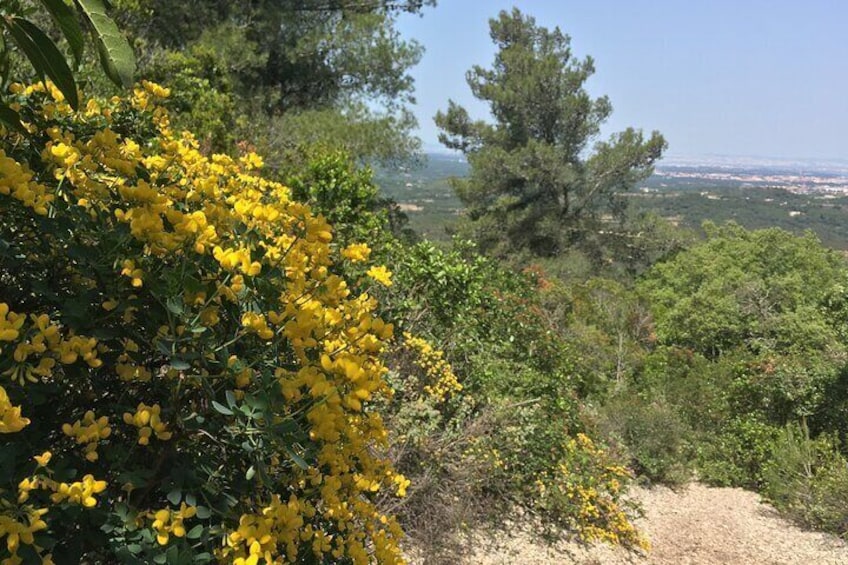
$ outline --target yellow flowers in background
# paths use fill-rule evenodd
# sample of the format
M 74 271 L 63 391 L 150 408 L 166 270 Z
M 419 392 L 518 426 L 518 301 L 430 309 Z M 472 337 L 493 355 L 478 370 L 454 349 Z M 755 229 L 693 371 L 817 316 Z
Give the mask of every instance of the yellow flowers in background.
M 449 395 L 457 393 L 462 390 L 462 386 L 455 375 L 451 366 L 445 359 L 442 351 L 434 349 L 430 343 L 420 337 L 416 337 L 405 331 L 404 336 L 404 346 L 414 352 L 413 363 L 424 372 L 423 389 L 428 395 L 438 401 L 444 401 Z
M 367 244 L 358 243 L 356 244 L 352 244 L 343 249 L 341 253 L 343 257 L 353 262 L 360 262 L 367 261 L 371 253 L 371 250 Z
M 623 498 L 623 484 L 632 478 L 631 472 L 624 467 L 610 463 L 610 456 L 583 433 L 577 433 L 574 438 L 569 439 L 564 447 L 564 454 L 558 469 L 554 472 L 541 475 L 535 480 L 542 504 L 568 508 L 568 529 L 574 532 L 583 540 L 590 543 L 600 541 L 645 549 L 649 549 L 649 543 L 634 527 L 627 514 L 631 509 Z

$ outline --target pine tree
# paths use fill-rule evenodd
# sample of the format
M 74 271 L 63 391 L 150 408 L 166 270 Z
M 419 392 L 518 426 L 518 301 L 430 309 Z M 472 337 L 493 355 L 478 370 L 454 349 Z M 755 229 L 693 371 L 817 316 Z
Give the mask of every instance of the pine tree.
M 577 60 L 572 54 L 569 37 L 556 28 L 552 31 L 537 25 L 534 19 L 514 9 L 490 20 L 490 34 L 498 49 L 492 68 L 472 67 L 466 78 L 474 96 L 488 103 L 494 123 L 472 120 L 466 110 L 450 100 L 448 110 L 436 115 L 442 144 L 465 154 L 472 168 L 469 178 L 455 181 L 456 192 L 469 209 L 469 217 L 484 250 L 493 251 L 523 249 L 539 255 L 555 255 L 601 228 L 602 222 L 621 216 L 625 205 L 620 195 L 651 174 L 667 143 L 657 131 L 646 140 L 640 130 L 628 129 L 590 147 L 613 109 L 607 97 L 592 99 L 583 86 L 595 70 L 592 58 Z

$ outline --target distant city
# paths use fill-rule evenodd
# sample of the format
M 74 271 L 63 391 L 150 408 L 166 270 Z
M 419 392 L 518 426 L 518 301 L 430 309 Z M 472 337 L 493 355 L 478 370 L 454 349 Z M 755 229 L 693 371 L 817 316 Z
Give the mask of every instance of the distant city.
M 673 188 L 702 188 L 708 184 L 713 187 L 762 188 L 779 188 L 798 194 L 821 194 L 848 195 L 848 160 L 802 159 L 787 159 L 759 157 L 709 155 L 705 156 L 675 156 L 665 157 L 655 166 L 655 174 L 641 186 L 643 192 Z M 427 153 L 428 160 L 457 163 L 458 170 L 453 172 L 460 175 L 465 161 L 461 155 L 441 151 Z
M 644 190 L 661 189 L 673 185 L 678 188 L 689 183 L 700 186 L 705 182 L 721 185 L 732 184 L 741 188 L 779 188 L 798 194 L 827 193 L 843 195 L 848 194 L 848 161 L 826 160 L 806 160 L 742 157 L 718 156 L 704 157 L 673 157 L 665 158 L 657 165 L 655 175 L 645 185 Z

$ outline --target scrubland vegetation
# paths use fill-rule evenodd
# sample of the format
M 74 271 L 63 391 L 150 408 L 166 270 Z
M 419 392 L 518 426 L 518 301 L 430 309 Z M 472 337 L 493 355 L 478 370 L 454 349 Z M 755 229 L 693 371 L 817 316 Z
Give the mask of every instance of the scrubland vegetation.
M 412 90 L 406 71 L 421 51 L 393 33 L 397 11 L 419 12 L 426 3 L 277 3 L 118 1 L 107 17 L 100 1 L 30 4 L 6 3 L 2 147 L 0 151 L 0 541 L 1 563 L 399 563 L 405 536 L 432 562 L 455 560 L 466 528 L 511 517 L 532 522 L 550 534 L 646 549 L 649 544 L 631 523 L 637 511 L 625 497 L 632 481 L 681 485 L 690 479 L 757 489 L 792 519 L 842 535 L 848 533 L 848 349 L 848 267 L 811 234 L 801 237 L 776 229 L 749 231 L 733 224 L 705 226 L 703 239 L 654 217 L 628 214 L 621 194 L 647 176 L 666 145 L 661 137 L 628 130 L 592 146 L 611 106 L 582 90 L 593 62 L 572 57 L 568 38 L 513 10 L 491 22 L 499 53 L 492 69 L 474 69 L 471 90 L 493 106 L 496 123 L 475 122 L 455 103 L 439 117 L 448 145 L 468 155 L 472 175 L 454 184 L 468 211 L 450 243 L 436 244 L 416 236 L 395 204 L 383 198 L 366 163 L 410 162 L 416 147 L 404 102 Z M 108 77 L 119 83 L 133 68 L 111 18 L 129 35 L 143 78 L 130 89 L 108 84 L 93 60 L 96 45 Z M 86 52 L 80 22 L 95 31 Z M 383 114 L 363 101 L 383 100 Z

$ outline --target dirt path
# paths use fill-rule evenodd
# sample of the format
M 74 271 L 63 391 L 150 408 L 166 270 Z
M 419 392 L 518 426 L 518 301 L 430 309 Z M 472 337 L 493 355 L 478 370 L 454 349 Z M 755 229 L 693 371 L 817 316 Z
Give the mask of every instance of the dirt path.
M 643 505 L 645 516 L 636 523 L 650 540 L 653 548 L 647 555 L 637 555 L 605 546 L 585 548 L 577 544 L 563 543 L 551 547 L 537 541 L 527 532 L 516 532 L 492 541 L 493 533 L 478 535 L 470 545 L 476 549 L 466 563 L 478 565 L 540 565 L 544 564 L 623 565 L 848 565 L 848 544 L 832 536 L 802 530 L 780 518 L 773 508 L 760 502 L 758 495 L 741 489 L 715 488 L 694 484 L 678 493 L 663 487 L 635 490 L 634 495 Z

